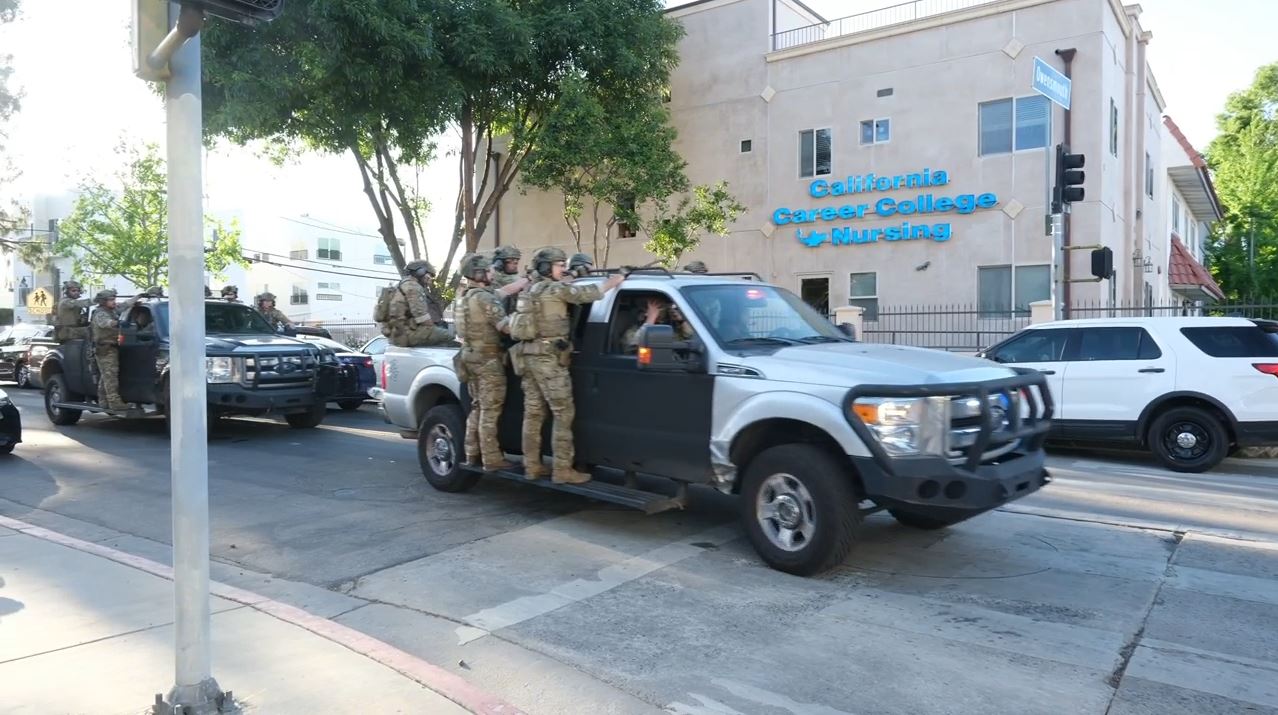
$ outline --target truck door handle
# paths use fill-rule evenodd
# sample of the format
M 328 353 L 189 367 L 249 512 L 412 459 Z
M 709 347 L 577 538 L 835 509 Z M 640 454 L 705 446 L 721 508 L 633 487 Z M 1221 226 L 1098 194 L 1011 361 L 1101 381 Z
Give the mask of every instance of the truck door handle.
M 1041 370 L 1039 371 L 1041 374 L 1048 375 L 1052 375 L 1056 374 L 1056 370 Z
M 1155 367 L 1153 368 L 1144 368 L 1139 370 L 1138 372 L 1143 373 L 1161 373 L 1165 372 L 1165 368 L 1159 368 Z

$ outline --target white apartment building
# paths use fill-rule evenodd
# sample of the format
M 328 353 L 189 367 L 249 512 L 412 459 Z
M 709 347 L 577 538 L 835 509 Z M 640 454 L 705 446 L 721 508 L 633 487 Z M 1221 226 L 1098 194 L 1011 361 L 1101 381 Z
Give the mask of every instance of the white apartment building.
M 1074 204 L 1067 222 L 1067 244 L 1108 246 L 1114 253 L 1115 281 L 1069 284 L 1066 297 L 1072 306 L 1210 298 L 1218 292 L 1200 264 L 1203 238 L 1221 211 L 1199 157 L 1164 115 L 1166 104 L 1144 56 L 1152 35 L 1141 26 L 1141 8 L 1114 0 L 924 0 L 830 21 L 795 0 L 698 0 L 667 11 L 686 29 L 670 90 L 670 111 L 691 181 L 700 184 L 725 180 L 746 209 L 725 238 L 709 237 L 683 261 L 703 259 L 713 271 L 751 271 L 790 288 L 818 307 L 861 305 L 871 320 L 880 305 L 979 306 L 981 311 L 1027 313 L 1029 303 L 1049 298 L 1053 242 L 1045 232 L 1049 158 L 1058 142 L 1086 156 L 1085 201 Z M 528 249 L 551 243 L 575 251 L 563 223 L 561 196 L 531 189 L 508 194 L 484 245 L 491 248 L 499 231 Z M 1068 113 L 1030 89 L 1036 56 L 1073 78 L 1072 103 Z M 610 264 L 646 264 L 645 235 L 613 239 Z M 1089 251 L 1070 251 L 1067 276 L 1090 279 Z

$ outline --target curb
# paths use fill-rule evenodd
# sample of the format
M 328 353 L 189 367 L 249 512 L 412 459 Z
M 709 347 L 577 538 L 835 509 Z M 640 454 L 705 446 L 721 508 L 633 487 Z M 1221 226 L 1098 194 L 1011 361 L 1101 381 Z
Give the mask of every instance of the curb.
M 528 715 L 523 710 L 475 687 L 461 677 L 373 637 L 331 620 L 314 615 L 301 609 L 240 588 L 210 580 L 210 594 L 244 605 L 320 636 L 393 670 L 477 715 Z M 82 552 L 92 554 L 168 580 L 173 581 L 173 569 L 166 565 L 108 547 L 68 536 L 18 520 L 0 515 L 0 525 L 26 535 L 55 543 Z

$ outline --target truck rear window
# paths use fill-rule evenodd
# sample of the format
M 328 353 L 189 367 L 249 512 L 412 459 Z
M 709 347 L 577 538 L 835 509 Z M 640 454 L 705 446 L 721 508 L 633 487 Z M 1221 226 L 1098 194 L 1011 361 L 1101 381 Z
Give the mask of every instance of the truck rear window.
M 1269 332 L 1258 326 L 1226 326 L 1224 327 L 1198 327 L 1181 329 L 1182 334 L 1207 355 L 1219 358 L 1269 358 L 1278 357 L 1278 333 Z

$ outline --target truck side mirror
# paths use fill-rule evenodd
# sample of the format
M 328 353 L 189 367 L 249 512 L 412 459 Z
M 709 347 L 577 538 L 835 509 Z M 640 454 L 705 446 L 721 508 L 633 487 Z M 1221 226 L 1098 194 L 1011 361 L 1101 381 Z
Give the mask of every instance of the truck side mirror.
M 687 369 L 687 363 L 677 359 L 675 353 L 676 349 L 687 348 L 687 344 L 676 341 L 673 327 L 669 325 L 654 324 L 641 327 L 637 335 L 638 349 L 637 362 L 640 369 L 662 371 L 683 371 Z

